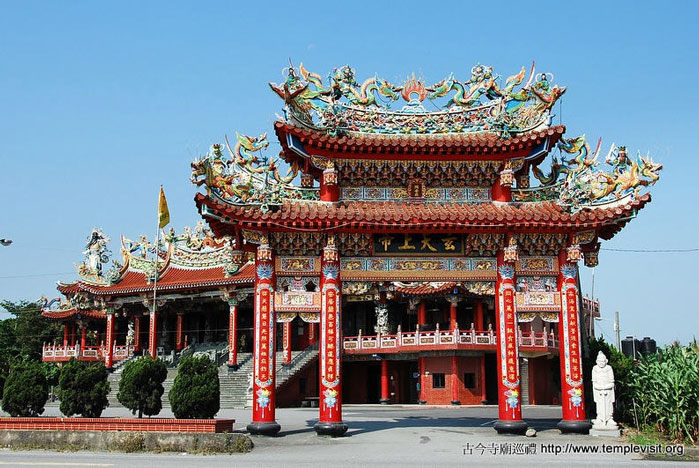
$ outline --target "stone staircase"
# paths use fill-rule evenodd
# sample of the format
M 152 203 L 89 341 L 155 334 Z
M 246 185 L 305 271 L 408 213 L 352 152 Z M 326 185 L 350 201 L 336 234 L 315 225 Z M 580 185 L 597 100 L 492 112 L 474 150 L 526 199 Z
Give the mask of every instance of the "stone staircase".
M 249 407 L 252 400 L 252 392 L 250 388 L 252 372 L 252 353 L 238 353 L 239 369 L 234 371 L 225 364 L 219 367 L 220 397 L 221 409 L 242 408 Z M 301 351 L 292 351 L 292 361 L 287 365 L 282 363 L 279 355 L 277 356 L 276 369 L 276 385 L 278 389 L 288 382 L 299 372 L 303 370 L 312 363 L 317 361 L 318 351 L 316 345 Z M 121 376 L 121 372 L 113 372 L 108 377 L 111 388 L 108 400 L 111 407 L 118 407 L 122 405 L 117 401 L 118 383 Z M 166 379 L 163 383 L 164 390 L 162 402 L 164 407 L 169 407 L 168 395 L 177 374 L 177 369 L 168 369 L 168 374 Z
M 237 371 L 229 370 L 225 365 L 220 368 L 219 375 L 221 394 L 221 409 L 250 407 L 252 399 L 251 383 L 252 373 L 252 357 L 250 353 L 238 354 L 240 367 Z M 288 382 L 295 375 L 317 359 L 318 353 L 317 347 L 313 346 L 301 351 L 292 351 L 292 361 L 287 365 L 282 363 L 278 354 L 276 363 L 276 387 L 280 388 Z

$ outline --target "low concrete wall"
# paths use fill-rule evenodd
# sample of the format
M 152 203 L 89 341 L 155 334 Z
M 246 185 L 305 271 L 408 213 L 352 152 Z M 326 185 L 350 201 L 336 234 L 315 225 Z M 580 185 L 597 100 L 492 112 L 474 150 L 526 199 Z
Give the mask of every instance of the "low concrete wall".
M 21 450 L 41 449 L 48 450 L 77 450 L 100 451 L 139 452 L 145 451 L 154 452 L 223 453 L 247 453 L 254 447 L 250 438 L 243 434 L 219 433 L 200 433 L 196 434 L 149 432 L 111 432 L 89 431 L 54 431 L 44 430 L 36 431 L 12 430 L 10 431 L 0 431 L 0 447 Z
M 233 430 L 234 419 L 184 419 L 162 418 L 88 418 L 32 417 L 14 417 L 10 418 L 0 418 L 0 430 L 43 430 L 74 431 L 126 431 L 196 433 L 218 433 L 229 432 Z

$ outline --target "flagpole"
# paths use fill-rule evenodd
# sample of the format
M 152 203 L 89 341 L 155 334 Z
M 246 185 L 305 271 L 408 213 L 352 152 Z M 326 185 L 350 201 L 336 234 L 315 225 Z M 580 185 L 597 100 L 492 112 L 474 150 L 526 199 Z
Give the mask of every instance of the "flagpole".
M 159 255 L 159 244 L 160 222 L 160 193 L 159 191 L 158 201 L 156 231 L 155 258 L 155 268 L 153 294 L 153 298 L 152 315 L 151 320 L 155 320 L 157 309 L 157 303 L 156 299 L 157 295 L 158 264 Z M 157 332 L 153 338 L 155 342 L 153 347 L 154 353 L 157 353 Z M 150 356 L 154 359 L 155 359 L 155 356 Z M 160 189 L 162 192 L 162 184 Z
M 155 258 L 155 271 L 153 285 L 153 304 L 151 310 L 151 317 L 150 330 L 152 333 L 152 337 L 150 336 L 152 343 L 149 343 L 149 347 L 152 348 L 152 354 L 153 359 L 157 353 L 157 321 L 156 317 L 157 309 L 157 284 L 158 278 L 159 244 L 160 230 L 166 226 L 170 221 L 169 211 L 162 184 L 161 183 L 158 201 L 158 210 L 157 217 L 158 221 L 156 231 Z

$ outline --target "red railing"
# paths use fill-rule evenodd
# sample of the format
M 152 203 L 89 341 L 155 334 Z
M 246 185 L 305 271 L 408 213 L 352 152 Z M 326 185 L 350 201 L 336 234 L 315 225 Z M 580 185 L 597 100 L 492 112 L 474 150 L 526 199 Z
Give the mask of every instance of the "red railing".
M 73 346 L 43 345 L 42 360 L 48 362 L 58 362 L 67 361 L 73 358 L 83 361 L 100 361 L 105 360 L 107 352 L 105 346 L 86 346 L 82 348 L 78 345 Z M 130 345 L 115 345 L 113 349 L 113 361 L 120 361 L 128 358 L 133 355 L 134 350 L 134 346 Z
M 431 331 L 399 332 L 391 335 L 362 335 L 345 337 L 343 346 L 346 353 L 355 354 L 360 354 L 378 352 L 386 353 L 405 352 L 420 350 L 453 349 L 494 349 L 497 344 L 497 336 L 493 330 L 482 331 L 470 330 L 437 330 Z M 545 350 L 558 347 L 558 340 L 554 335 L 543 332 L 519 332 L 519 345 L 523 348 L 533 348 Z

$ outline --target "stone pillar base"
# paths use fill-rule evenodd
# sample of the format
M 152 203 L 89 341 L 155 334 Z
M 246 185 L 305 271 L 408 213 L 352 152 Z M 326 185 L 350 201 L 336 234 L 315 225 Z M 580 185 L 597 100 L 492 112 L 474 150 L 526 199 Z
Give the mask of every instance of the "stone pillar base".
M 391 402 L 390 398 L 383 398 L 378 402 L 383 405 L 387 405 L 391 403 Z
M 620 437 L 621 435 L 620 429 L 616 428 L 617 429 L 595 429 L 594 427 L 589 431 L 589 435 L 597 437 Z
M 325 435 L 335 437 L 340 437 L 344 435 L 348 430 L 348 426 L 341 422 L 319 422 L 314 425 L 314 429 L 318 435 Z
M 592 425 L 589 420 L 561 420 L 557 425 L 558 429 L 564 434 L 574 433 L 581 434 L 588 434 Z
M 276 421 L 272 422 L 253 422 L 247 425 L 247 431 L 252 435 L 276 436 L 279 431 L 280 431 L 281 427 Z
M 524 435 L 528 427 L 528 425 L 525 421 L 521 420 L 517 421 L 508 421 L 498 420 L 493 427 L 497 432 L 499 434 L 507 434 Z
M 458 400 L 452 400 L 451 403 L 452 406 L 460 406 L 461 404 L 462 403 Z
M 418 404 L 422 405 L 426 405 L 428 403 L 424 400 L 420 400 L 419 399 Z

